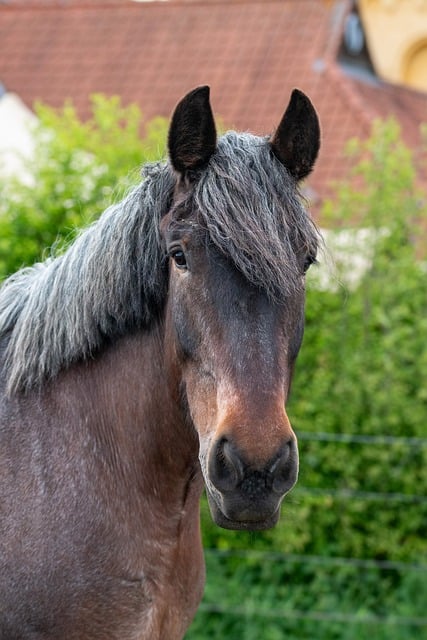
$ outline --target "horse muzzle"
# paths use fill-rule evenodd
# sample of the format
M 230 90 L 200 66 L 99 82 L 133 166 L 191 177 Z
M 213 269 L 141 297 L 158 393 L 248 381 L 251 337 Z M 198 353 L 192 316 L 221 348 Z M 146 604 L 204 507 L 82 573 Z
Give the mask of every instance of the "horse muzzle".
M 217 525 L 227 529 L 264 530 L 273 527 L 280 517 L 280 507 L 284 497 L 296 483 L 298 475 L 298 451 L 295 437 L 284 443 L 266 465 L 251 464 L 239 451 L 229 438 L 223 436 L 211 449 L 208 459 L 207 477 L 207 496 L 212 518 Z

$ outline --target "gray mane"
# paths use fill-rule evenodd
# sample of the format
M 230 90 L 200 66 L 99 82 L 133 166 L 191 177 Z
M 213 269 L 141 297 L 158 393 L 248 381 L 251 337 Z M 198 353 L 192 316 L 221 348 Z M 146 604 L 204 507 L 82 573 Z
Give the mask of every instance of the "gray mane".
M 6 356 L 6 369 L 8 373 L 8 388 L 10 392 L 31 387 L 57 374 L 61 368 L 96 351 L 107 337 L 126 332 L 131 327 L 147 326 L 161 305 L 165 290 L 159 234 L 159 222 L 170 206 L 175 179 L 169 166 L 157 164 L 145 167 L 146 179 L 120 203 L 109 207 L 94 224 L 83 231 L 63 255 L 18 272 L 7 280 L 0 291 L 0 336 L 10 333 Z
M 63 255 L 20 271 L 8 279 L 0 290 L 0 338 L 7 337 L 6 366 L 9 393 L 35 387 L 75 361 L 89 357 L 108 339 L 134 329 L 148 327 L 162 309 L 167 289 L 167 273 L 160 240 L 159 223 L 171 206 L 176 179 L 168 162 L 145 166 L 143 182 L 121 202 L 107 209 L 98 221 L 81 233 Z M 280 163 L 274 158 L 266 140 L 251 135 L 228 132 L 219 142 L 206 170 L 202 171 L 185 203 L 194 210 L 197 221 L 207 230 L 211 242 L 223 253 L 227 255 L 250 281 L 263 288 L 272 296 L 282 298 L 301 283 L 300 267 L 297 263 L 296 252 L 304 248 L 315 253 L 318 233 L 302 206 L 294 182 Z

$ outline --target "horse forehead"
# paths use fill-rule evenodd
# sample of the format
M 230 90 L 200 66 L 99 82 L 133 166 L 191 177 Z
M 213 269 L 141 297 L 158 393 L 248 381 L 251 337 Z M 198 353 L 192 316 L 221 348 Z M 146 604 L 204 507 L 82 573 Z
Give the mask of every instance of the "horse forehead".
M 177 219 L 171 218 L 168 223 L 163 229 L 162 232 L 167 245 L 171 245 L 175 242 L 183 246 L 184 249 L 196 248 L 206 244 L 204 241 L 207 235 L 207 231 L 198 223 L 194 220 L 189 218 L 182 219 Z
M 187 245 L 190 241 L 192 236 L 192 226 L 187 223 L 183 224 L 172 223 L 166 228 L 165 236 L 168 242 L 180 241 Z

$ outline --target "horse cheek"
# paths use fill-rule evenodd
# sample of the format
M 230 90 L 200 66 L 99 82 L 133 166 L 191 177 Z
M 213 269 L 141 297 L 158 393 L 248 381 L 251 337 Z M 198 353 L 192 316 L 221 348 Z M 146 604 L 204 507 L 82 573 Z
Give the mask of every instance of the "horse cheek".
M 217 418 L 217 393 L 213 378 L 207 374 L 201 376 L 199 371 L 196 371 L 196 367 L 190 366 L 185 376 L 185 388 L 190 415 L 195 428 L 199 435 L 201 442 L 208 440 L 212 437 Z

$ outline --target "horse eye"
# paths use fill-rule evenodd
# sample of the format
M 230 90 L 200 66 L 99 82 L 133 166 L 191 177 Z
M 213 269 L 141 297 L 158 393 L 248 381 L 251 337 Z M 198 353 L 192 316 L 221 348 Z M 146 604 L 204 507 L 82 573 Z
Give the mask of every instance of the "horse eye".
M 305 260 L 303 268 L 305 273 L 307 272 L 311 265 L 317 263 L 316 257 L 313 255 L 308 255 Z
M 175 263 L 177 267 L 181 269 L 185 269 L 187 267 L 187 263 L 185 255 L 183 251 L 178 249 L 171 252 L 171 256 Z

